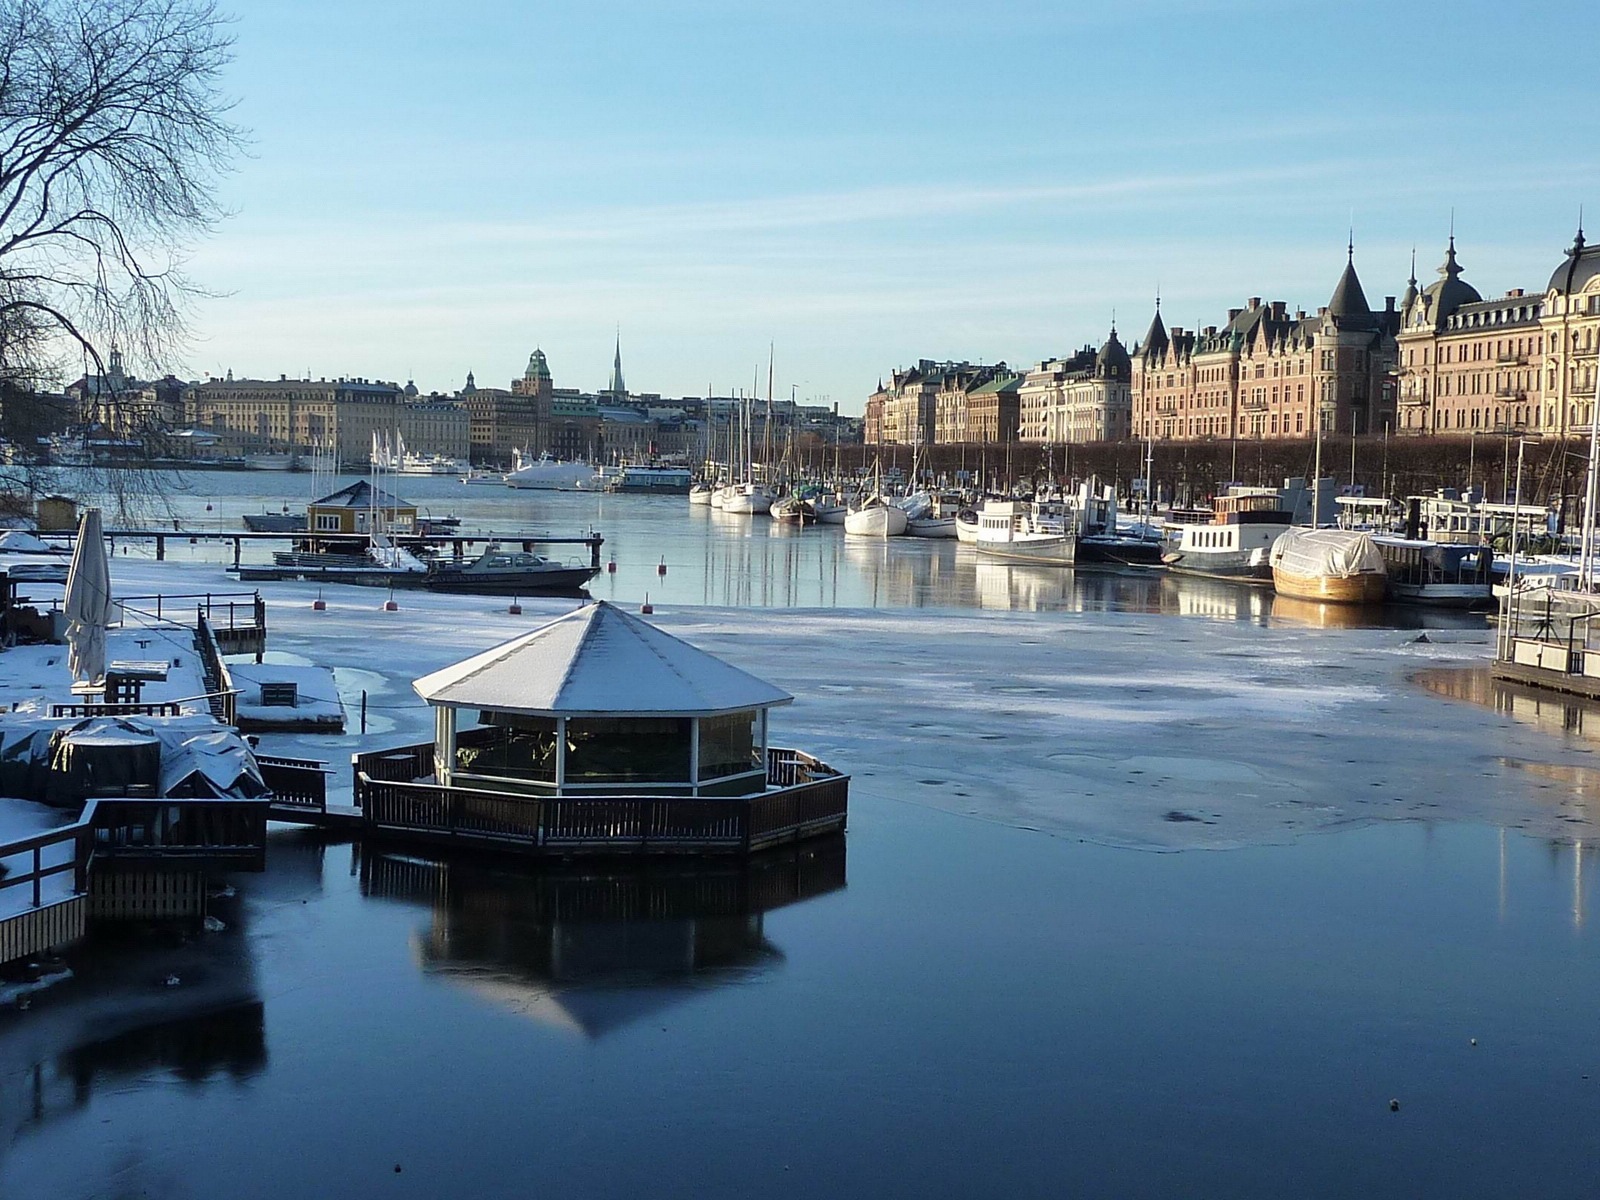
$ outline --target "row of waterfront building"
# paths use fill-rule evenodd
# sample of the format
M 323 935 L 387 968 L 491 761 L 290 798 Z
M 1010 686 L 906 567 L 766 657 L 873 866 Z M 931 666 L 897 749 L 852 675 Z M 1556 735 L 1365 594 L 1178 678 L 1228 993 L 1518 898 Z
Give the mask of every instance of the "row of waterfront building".
M 870 444 L 1017 441 L 1047 444 L 1123 440 L 1292 439 L 1313 436 L 1319 417 L 1325 433 L 1425 435 L 1479 432 L 1567 434 L 1587 427 L 1592 419 L 1600 345 L 1600 246 L 1588 247 L 1581 230 L 1542 292 L 1517 288 L 1487 300 L 1466 280 L 1451 236 L 1436 280 L 1420 288 L 1414 270 L 1403 295 L 1372 308 L 1355 270 L 1353 246 L 1328 303 L 1312 314 L 1254 296 L 1219 324 L 1195 330 L 1165 324 L 1158 305 L 1145 336 L 1127 349 L 1114 328 L 1103 344 L 1020 371 L 996 365 L 926 360 L 894 372 L 867 400 L 863 437 Z
M 53 406 L 39 396 L 0 396 L 0 432 L 14 444 L 49 434 L 81 433 L 102 445 L 139 445 L 159 455 L 191 460 L 334 454 L 344 465 L 365 464 L 376 439 L 391 444 L 401 438 L 409 451 L 504 468 L 516 453 L 602 460 L 654 456 L 696 458 L 714 441 L 721 443 L 742 401 L 733 397 L 665 398 L 655 393 L 629 393 L 623 378 L 619 345 L 609 387 L 593 393 L 555 386 L 546 355 L 536 348 L 523 375 L 504 387 L 478 387 L 471 372 L 456 394 L 421 394 L 416 386 L 361 378 L 264 380 L 227 376 L 189 383 L 173 377 L 144 382 L 126 375 L 119 353 L 112 351 L 105 372 L 87 375 L 68 387 Z M 859 440 L 859 419 L 838 416 L 837 408 L 774 399 L 770 408 L 773 431 L 830 442 Z M 767 423 L 768 404 L 757 405 L 757 421 Z

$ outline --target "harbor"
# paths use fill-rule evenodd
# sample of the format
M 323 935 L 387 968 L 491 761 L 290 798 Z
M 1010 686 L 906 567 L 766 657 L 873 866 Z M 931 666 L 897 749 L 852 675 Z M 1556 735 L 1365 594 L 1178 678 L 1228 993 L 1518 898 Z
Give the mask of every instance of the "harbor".
M 144 947 L 133 963 L 109 926 L 60 960 L 72 977 L 26 996 L 0 1043 L 8 1078 L 26 1081 L 32 1106 L 3 1110 L 14 1140 L 0 1179 L 31 1194 L 62 1184 L 61 1147 L 94 1120 L 113 1130 L 75 1169 L 103 1176 L 126 1146 L 224 1102 L 281 1137 L 306 1128 L 293 1103 L 309 1071 L 341 1112 L 371 1110 L 373 1091 L 402 1086 L 437 1115 L 442 1076 L 385 1046 L 424 1038 L 488 1095 L 510 1097 L 533 1069 L 563 1088 L 596 1071 L 602 1096 L 684 1052 L 712 1065 L 756 1129 L 775 1083 L 852 1112 L 851 1071 L 867 1062 L 882 1094 L 916 1102 L 917 1120 L 956 1120 L 973 1096 L 1035 1089 L 1029 1128 L 1099 1129 L 1103 1154 L 1076 1146 L 1055 1168 L 1063 1182 L 1136 1158 L 1143 1187 L 1193 1182 L 1196 1137 L 1255 1157 L 1275 1131 L 1226 1116 L 1240 1086 L 1277 1109 L 1332 1091 L 1342 1103 L 1303 1126 L 1308 1155 L 1333 1157 L 1398 1094 L 1411 1137 L 1458 1146 L 1450 1162 L 1395 1150 L 1374 1167 L 1415 1181 L 1489 1170 L 1461 1133 L 1517 1095 L 1528 1154 L 1577 1136 L 1595 1044 L 1589 1022 L 1552 1013 L 1536 989 L 1496 985 L 1531 953 L 1571 989 L 1593 985 L 1591 838 L 1587 723 L 1547 702 L 1499 699 L 1486 675 L 1499 633 L 1483 613 L 1450 608 L 1306 604 L 1256 586 L 1144 567 L 1044 567 L 995 561 L 952 539 L 864 539 L 688 505 L 681 495 L 520 492 L 408 480 L 418 505 L 486 529 L 528 524 L 606 531 L 589 598 L 764 680 L 796 702 L 770 711 L 766 768 L 784 788 L 795 763 L 849 775 L 849 822 L 759 848 L 747 827 L 648 826 L 649 806 L 595 797 L 581 822 L 538 797 L 531 777 L 508 824 L 505 797 L 466 791 L 455 814 L 433 774 L 445 726 L 426 698 L 483 673 L 461 666 L 596 607 L 580 598 L 397 593 L 289 578 L 239 584 L 230 542 L 118 540 L 108 566 L 127 608 L 195 631 L 195 604 L 208 602 L 230 693 L 254 667 L 322 671 L 346 724 L 251 734 L 277 786 L 251 860 L 209 866 L 200 894 L 222 930 Z M 399 1141 L 368 1125 L 358 1153 L 304 1164 L 304 1185 L 364 1189 L 370 1176 L 433 1179 L 444 1143 Z M 136 1070 L 125 1089 L 102 1067 L 73 1104 L 53 1046 L 98 1046 L 62 1029 L 109 1007 L 133 1015 L 100 1022 Z M 174 514 L 186 527 L 228 529 L 268 500 L 259 476 L 217 474 Z M 315 1066 L 355 1037 L 345 993 L 355 972 L 360 1006 L 388 1013 L 376 1076 Z M 1273 1010 L 1292 1014 L 1272 1042 L 1271 1069 L 1237 1077 L 1236 1052 L 1215 1027 Z M 674 1100 L 653 1087 L 623 1103 L 618 1120 L 662 1161 L 688 1163 L 680 1142 L 651 1133 Z M 1173 1055 L 1216 1114 L 1202 1125 L 1148 1103 Z M 769 1029 L 799 1006 L 834 1033 L 802 1063 L 772 1054 Z M 1137 1092 L 1111 1102 L 1037 1081 L 1130 1061 Z M 184 1160 L 197 1187 L 221 1187 L 241 1143 L 227 1138 Z M 829 1120 L 796 1140 L 788 1161 L 815 1180 L 834 1153 Z M 741 1151 L 728 1167 L 786 1195 L 790 1171 Z M 1337 969 L 1282 968 L 1308 929 Z M 908 1128 L 876 1105 L 851 1119 L 891 1141 Z M 952 1151 L 997 1178 L 1007 1169 L 969 1138 Z M 466 1174 L 490 1191 L 508 1163 L 490 1151 Z M 574 1181 L 632 1176 L 574 1162 L 554 1176 Z M 1427 731 L 1398 755 L 1386 730 L 1399 721 Z M 948 1040 L 985 1042 L 981 1056 L 950 1058 Z M 929 1062 L 957 1082 L 929 1099 Z M 1223 976 L 1200 967 L 1219 953 L 1242 965 Z M 504 755 L 464 730 L 456 749 Z M 1458 1013 L 1442 1031 L 1434 1010 L 1441 991 Z M 21 593 L 48 608 L 51 585 L 26 584 Z M 244 542 L 243 560 L 270 558 L 271 543 Z M 907 1027 L 904 996 L 917 994 L 924 1018 Z M 181 1068 L 195 1081 L 180 1091 L 159 1084 Z M 461 695 L 474 719 L 488 697 Z M 1095 1028 L 1089 1046 L 1060 1031 Z

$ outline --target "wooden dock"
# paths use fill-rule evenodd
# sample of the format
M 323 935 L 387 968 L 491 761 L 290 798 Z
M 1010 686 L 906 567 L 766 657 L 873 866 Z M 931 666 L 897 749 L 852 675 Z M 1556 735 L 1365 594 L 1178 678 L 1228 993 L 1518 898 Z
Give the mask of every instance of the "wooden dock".
M 467 548 L 494 543 L 519 546 L 527 552 L 535 546 L 581 545 L 589 548 L 591 565 L 598 568 L 604 536 L 591 530 L 586 534 L 558 535 L 543 531 L 521 529 L 504 531 L 483 530 L 463 531 L 456 530 L 389 534 L 392 543 L 412 550 L 429 547 L 449 545 L 455 558 L 463 557 Z M 300 531 L 295 532 L 174 528 L 167 529 L 108 529 L 104 535 L 113 549 L 117 541 L 153 542 L 157 561 L 165 561 L 168 541 L 233 543 L 233 568 L 241 566 L 242 546 L 245 542 L 298 542 L 317 539 L 350 540 L 353 535 L 346 535 Z M 63 534 L 70 546 L 74 534 Z

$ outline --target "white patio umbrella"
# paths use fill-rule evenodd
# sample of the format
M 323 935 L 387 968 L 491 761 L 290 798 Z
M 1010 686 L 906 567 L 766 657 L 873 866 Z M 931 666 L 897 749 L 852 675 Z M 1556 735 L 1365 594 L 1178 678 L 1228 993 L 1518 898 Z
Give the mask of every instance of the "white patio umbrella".
M 111 584 L 100 509 L 88 508 L 83 513 L 67 582 L 63 607 L 66 618 L 69 666 L 76 681 L 92 683 L 101 680 L 105 674 L 106 632 L 112 613 Z

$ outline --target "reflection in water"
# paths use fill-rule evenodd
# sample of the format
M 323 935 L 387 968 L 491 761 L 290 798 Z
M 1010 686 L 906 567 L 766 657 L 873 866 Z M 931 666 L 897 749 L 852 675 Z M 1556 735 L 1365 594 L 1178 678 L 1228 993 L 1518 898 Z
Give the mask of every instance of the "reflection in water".
M 1492 678 L 1488 667 L 1440 668 L 1415 671 L 1410 680 L 1437 696 L 1492 708 L 1496 713 L 1556 736 L 1600 743 L 1600 701 L 1528 687 Z M 1562 818 L 1580 826 L 1591 818 L 1590 801 L 1600 801 L 1600 768 L 1501 756 L 1497 761 L 1503 767 L 1545 781 L 1537 786 L 1554 789 L 1561 799 Z M 1585 921 L 1585 842 L 1579 837 L 1570 844 L 1572 857 L 1571 915 L 1575 929 Z M 1500 833 L 1500 912 L 1504 918 L 1506 907 L 1504 830 Z M 1559 855 L 1566 847 L 1552 842 L 1552 852 Z
M 1414 605 L 1385 604 L 1377 605 L 1333 604 L 1275 594 L 1268 591 L 1271 617 L 1275 622 L 1326 629 L 1357 628 L 1441 629 L 1482 629 L 1487 627 L 1486 614 L 1459 609 Z
M 501 868 L 466 859 L 437 861 L 372 852 L 362 858 L 362 884 L 366 895 L 430 906 L 433 919 L 414 939 L 423 971 L 464 987 L 497 1004 L 557 1028 L 594 1038 L 674 1004 L 699 990 L 781 962 L 783 953 L 764 936 L 766 912 L 845 887 L 845 843 L 838 837 L 759 857 L 746 863 L 644 869 L 627 865 L 582 869 Z
M 1487 667 L 1461 668 L 1440 667 L 1421 670 L 1411 675 L 1411 681 L 1438 696 L 1491 708 L 1498 714 L 1553 734 L 1600 742 L 1600 701 L 1529 687 L 1492 678 Z

